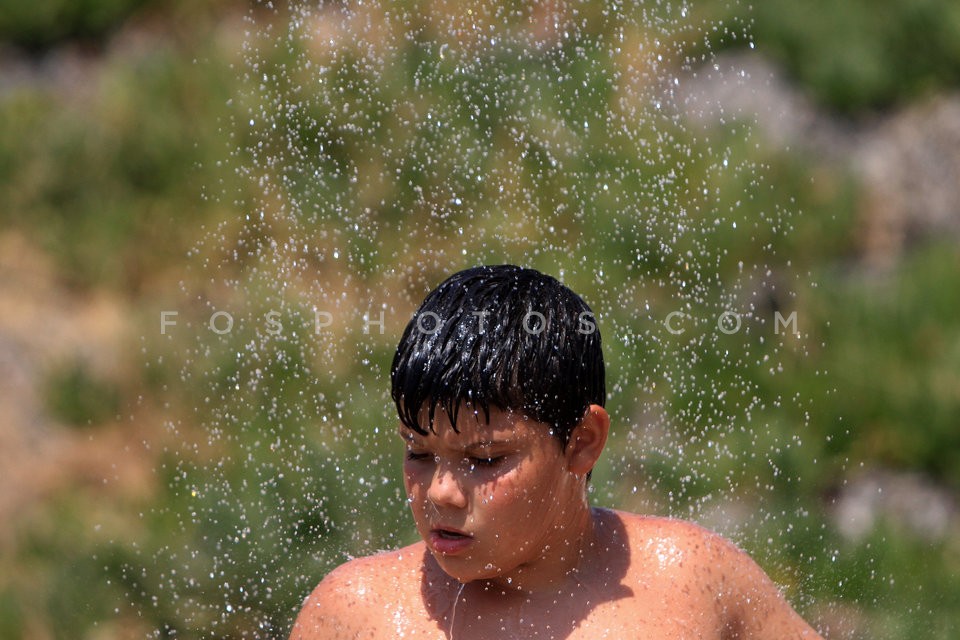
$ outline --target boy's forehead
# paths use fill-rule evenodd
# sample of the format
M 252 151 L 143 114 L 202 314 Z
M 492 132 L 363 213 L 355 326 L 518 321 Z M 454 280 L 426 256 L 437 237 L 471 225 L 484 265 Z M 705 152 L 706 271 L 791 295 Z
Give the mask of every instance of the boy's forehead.
M 515 442 L 535 436 L 533 425 L 519 413 L 491 408 L 489 423 L 482 411 L 476 412 L 468 408 L 462 408 L 457 417 L 457 430 L 452 429 L 448 415 L 440 409 L 435 412 L 433 428 L 427 435 L 421 435 L 401 423 L 398 427 L 399 436 L 409 441 L 419 441 L 425 439 L 438 439 L 458 443 L 485 444 L 499 442 Z M 429 422 L 424 413 L 420 424 L 425 428 Z

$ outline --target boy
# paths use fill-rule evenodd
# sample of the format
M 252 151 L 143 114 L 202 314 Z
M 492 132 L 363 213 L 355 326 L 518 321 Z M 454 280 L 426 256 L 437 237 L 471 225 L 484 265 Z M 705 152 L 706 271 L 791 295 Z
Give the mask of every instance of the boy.
M 514 638 L 571 639 L 815 639 L 820 637 L 784 601 L 771 581 L 752 560 L 720 537 L 681 521 L 588 507 L 586 483 L 604 447 L 609 427 L 600 336 L 591 310 L 580 297 L 554 279 L 533 270 L 507 265 L 478 267 L 454 274 L 428 295 L 403 334 L 391 368 L 392 394 L 401 420 L 399 435 L 405 444 L 404 483 L 421 542 L 402 549 L 348 562 L 330 573 L 307 599 L 292 631 L 293 640 L 415 637 L 458 639 Z

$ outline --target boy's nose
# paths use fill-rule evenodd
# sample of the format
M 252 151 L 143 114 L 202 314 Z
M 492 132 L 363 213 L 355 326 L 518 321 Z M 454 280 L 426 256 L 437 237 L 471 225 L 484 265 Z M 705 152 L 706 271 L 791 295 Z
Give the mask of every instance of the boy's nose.
M 467 507 L 467 499 L 454 470 L 445 464 L 437 464 L 427 494 L 428 499 L 435 505 L 439 507 L 443 506 L 447 507 L 462 508 Z

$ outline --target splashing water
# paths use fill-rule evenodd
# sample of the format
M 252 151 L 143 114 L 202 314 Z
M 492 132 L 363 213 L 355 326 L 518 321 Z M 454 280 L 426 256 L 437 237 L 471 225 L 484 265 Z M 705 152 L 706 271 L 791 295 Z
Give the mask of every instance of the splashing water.
M 788 531 L 816 529 L 803 513 L 774 512 L 768 496 L 802 480 L 791 465 L 800 451 L 801 423 L 786 423 L 778 407 L 807 400 L 782 396 L 773 382 L 783 366 L 806 352 L 801 326 L 789 325 L 794 274 L 775 248 L 790 228 L 790 206 L 766 194 L 763 160 L 750 131 L 750 114 L 733 117 L 685 89 L 701 73 L 723 74 L 710 54 L 710 37 L 726 28 L 708 12 L 687 2 L 599 2 L 522 4 L 491 2 L 469 7 L 446 3 L 263 4 L 248 15 L 241 59 L 242 91 L 232 101 L 233 165 L 244 187 L 227 197 L 241 213 L 198 243 L 203 285 L 186 283 L 196 339 L 181 374 L 197 412 L 168 426 L 175 440 L 164 470 L 178 501 L 160 516 L 182 533 L 176 545 L 157 550 L 143 578 L 161 585 L 158 637 L 276 637 L 285 633 L 302 599 L 325 572 L 348 557 L 411 542 L 415 534 L 402 493 L 387 370 L 397 338 L 425 292 L 455 270 L 481 263 L 520 262 L 554 275 L 583 295 L 597 313 L 605 342 L 613 433 L 591 488 L 595 504 L 694 518 L 748 543 Z M 719 125 L 703 126 L 705 112 Z

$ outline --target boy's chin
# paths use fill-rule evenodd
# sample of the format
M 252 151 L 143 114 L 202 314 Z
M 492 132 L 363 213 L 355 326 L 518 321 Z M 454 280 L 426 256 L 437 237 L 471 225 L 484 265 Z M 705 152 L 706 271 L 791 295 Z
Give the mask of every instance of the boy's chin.
M 498 578 L 501 572 L 498 568 L 488 565 L 484 567 L 479 565 L 477 561 L 463 557 L 452 557 L 430 552 L 439 567 L 445 574 L 463 584 L 480 580 L 488 580 Z

